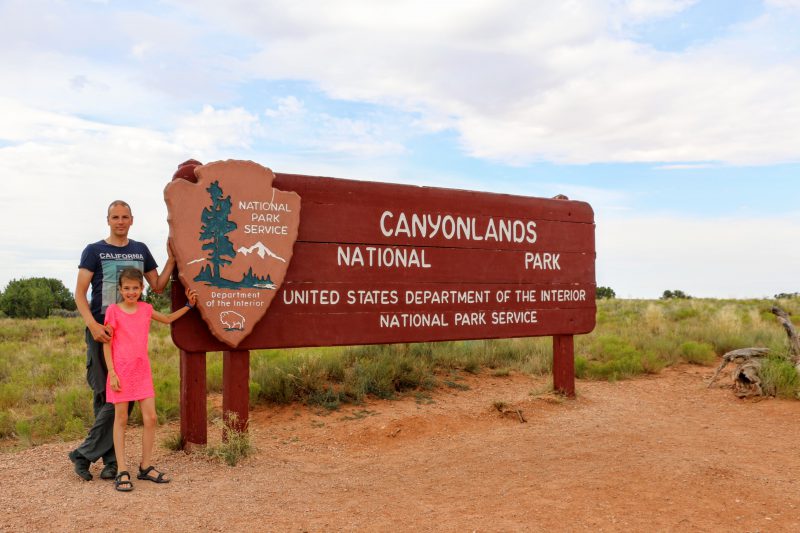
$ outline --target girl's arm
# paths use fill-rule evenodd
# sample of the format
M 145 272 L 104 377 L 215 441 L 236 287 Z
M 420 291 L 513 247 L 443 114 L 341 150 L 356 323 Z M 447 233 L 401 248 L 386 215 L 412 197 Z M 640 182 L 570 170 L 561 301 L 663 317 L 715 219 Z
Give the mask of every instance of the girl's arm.
M 186 288 L 186 294 L 188 302 L 185 306 L 178 310 L 166 315 L 157 311 L 153 310 L 152 319 L 161 323 L 169 324 L 180 318 L 190 310 L 196 306 L 198 298 L 195 290 Z
M 122 389 L 117 375 L 114 368 L 112 354 L 111 343 L 103 343 L 103 349 L 104 357 L 108 371 L 110 385 L 113 391 L 118 392 Z

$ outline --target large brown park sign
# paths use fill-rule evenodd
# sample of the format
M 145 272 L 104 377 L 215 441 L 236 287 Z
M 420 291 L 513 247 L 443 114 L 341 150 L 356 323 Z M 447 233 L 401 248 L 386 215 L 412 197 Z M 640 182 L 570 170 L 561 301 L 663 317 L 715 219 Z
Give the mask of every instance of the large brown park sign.
M 173 340 L 182 352 L 182 434 L 188 442 L 205 442 L 205 351 L 224 351 L 224 393 L 223 404 L 246 422 L 249 354 L 250 349 L 538 336 L 554 336 L 554 386 L 563 392 L 574 394 L 572 335 L 588 333 L 595 327 L 595 255 L 593 210 L 587 203 L 560 199 L 547 199 L 275 173 L 251 161 L 225 161 L 205 165 L 183 164 L 165 190 L 172 245 L 181 282 L 173 285 L 173 306 L 183 305 L 181 283 L 198 289 L 201 309 L 172 324 Z

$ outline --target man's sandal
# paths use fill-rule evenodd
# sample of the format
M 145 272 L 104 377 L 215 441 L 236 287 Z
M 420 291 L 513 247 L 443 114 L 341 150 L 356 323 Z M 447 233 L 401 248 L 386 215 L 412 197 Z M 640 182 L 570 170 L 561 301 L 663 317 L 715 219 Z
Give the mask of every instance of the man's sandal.
M 157 483 L 169 483 L 170 479 L 164 478 L 164 473 L 157 470 L 152 465 L 143 470 L 140 464 L 139 468 L 139 472 L 136 479 L 143 480 L 148 480 Z M 154 472 L 158 474 L 157 477 L 150 475 L 150 472 Z
M 133 490 L 133 486 L 130 475 L 128 471 L 121 471 L 116 477 L 114 482 L 114 486 L 117 491 L 128 492 Z M 128 479 L 122 479 L 124 475 Z

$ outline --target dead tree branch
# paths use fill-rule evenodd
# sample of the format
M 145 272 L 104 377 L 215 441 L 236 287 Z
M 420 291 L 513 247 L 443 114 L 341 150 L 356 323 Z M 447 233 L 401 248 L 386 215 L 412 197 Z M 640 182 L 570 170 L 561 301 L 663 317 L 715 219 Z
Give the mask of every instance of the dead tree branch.
M 730 351 L 723 355 L 722 361 L 709 382 L 707 388 L 710 388 L 713 383 L 717 378 L 722 370 L 730 363 L 734 363 L 741 366 L 743 364 L 756 358 L 760 358 L 769 354 L 769 348 L 758 347 L 760 348 L 744 348 Z
M 789 339 L 791 355 L 791 359 L 794 364 L 796 369 L 800 372 L 800 338 L 795 328 L 792 323 L 788 313 L 776 306 L 772 306 L 771 311 L 776 316 L 784 328 Z

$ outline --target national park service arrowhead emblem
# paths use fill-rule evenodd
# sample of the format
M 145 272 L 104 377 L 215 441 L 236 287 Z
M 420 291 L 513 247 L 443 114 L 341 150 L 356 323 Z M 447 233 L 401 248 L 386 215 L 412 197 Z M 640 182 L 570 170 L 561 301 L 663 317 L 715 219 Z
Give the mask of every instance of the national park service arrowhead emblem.
M 298 232 L 301 200 L 297 193 L 276 190 L 272 186 L 274 175 L 271 170 L 251 161 L 227 160 L 194 167 L 196 183 L 183 179 L 176 179 L 168 184 L 164 190 L 172 247 L 180 279 L 184 286 L 197 290 L 199 298 L 198 308 L 213 335 L 234 348 L 250 334 L 264 315 L 283 281 L 291 259 Z

